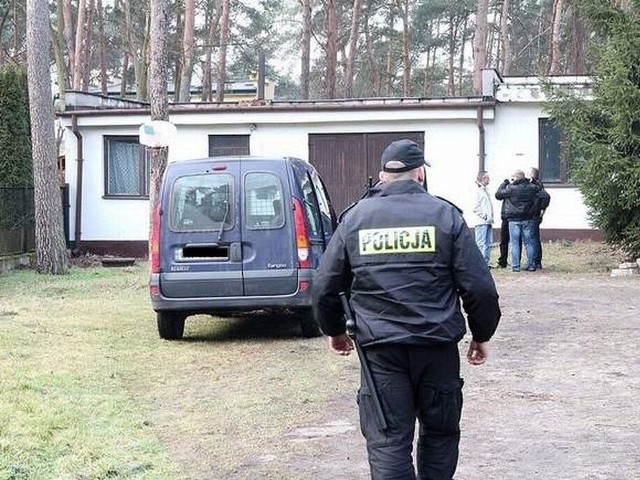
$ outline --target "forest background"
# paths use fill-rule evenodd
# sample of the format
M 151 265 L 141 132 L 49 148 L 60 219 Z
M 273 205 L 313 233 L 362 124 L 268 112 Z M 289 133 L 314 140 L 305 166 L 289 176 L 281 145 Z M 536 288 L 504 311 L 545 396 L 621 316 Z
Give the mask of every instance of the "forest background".
M 276 83 L 276 99 L 302 99 L 407 96 L 465 96 L 479 92 L 481 68 L 492 67 L 504 75 L 589 74 L 592 64 L 588 49 L 591 32 L 578 0 L 228 0 L 178 0 L 169 2 L 168 43 L 168 78 L 174 92 L 171 99 L 178 102 L 223 100 L 225 82 L 255 78 L 261 55 L 265 58 L 267 77 Z M 117 89 L 144 101 L 148 100 L 151 11 L 150 1 L 114 0 L 58 0 L 49 2 L 56 93 L 63 99 L 65 89 L 106 93 Z M 0 65 L 26 63 L 26 0 L 0 0 Z M 613 2 L 624 8 L 628 1 Z

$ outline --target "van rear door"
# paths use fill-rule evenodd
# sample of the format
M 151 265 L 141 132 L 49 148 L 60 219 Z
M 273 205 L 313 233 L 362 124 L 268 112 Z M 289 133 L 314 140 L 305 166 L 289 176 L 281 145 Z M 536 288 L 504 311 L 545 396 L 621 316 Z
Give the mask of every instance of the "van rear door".
M 256 160 L 245 160 L 242 162 L 243 204 L 242 238 L 244 290 L 246 296 L 281 295 L 295 293 L 298 287 L 297 254 L 295 247 L 295 235 L 287 163 L 282 161 Z
M 184 175 L 173 172 L 166 187 L 171 190 L 163 194 L 163 214 L 161 236 L 161 274 L 160 283 L 163 296 L 177 298 L 212 297 L 243 296 L 241 233 L 239 187 L 237 180 L 240 176 L 240 163 L 236 161 L 218 162 L 211 159 L 211 163 L 202 162 L 189 166 Z

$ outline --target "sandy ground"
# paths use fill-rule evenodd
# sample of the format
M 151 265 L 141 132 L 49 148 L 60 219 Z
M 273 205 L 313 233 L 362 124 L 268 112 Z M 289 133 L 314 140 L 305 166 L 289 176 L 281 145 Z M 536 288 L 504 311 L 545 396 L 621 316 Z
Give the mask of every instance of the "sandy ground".
M 465 404 L 463 411 L 461 451 L 456 480 L 507 479 L 640 479 L 640 358 L 640 278 L 611 278 L 607 276 L 501 272 L 496 276 L 503 314 L 501 324 L 491 344 L 491 356 L 484 366 L 472 367 L 463 362 Z M 234 452 L 230 452 L 233 468 L 218 469 L 202 441 L 186 433 L 178 436 L 168 421 L 158 434 L 173 453 L 183 472 L 190 479 L 276 479 L 355 480 L 369 478 L 365 446 L 359 430 L 354 380 L 336 388 L 320 412 L 266 445 L 250 446 L 254 453 L 234 464 Z M 307 355 L 328 356 L 328 362 L 342 362 L 343 375 L 356 380 L 358 367 L 356 359 L 331 356 L 327 353 L 325 339 L 308 340 Z M 463 340 L 459 348 L 464 355 L 467 343 Z M 290 344 L 284 341 L 283 348 L 290 348 Z M 156 418 L 160 428 L 163 421 Z
M 503 313 L 501 325 L 492 342 L 490 360 L 483 367 L 473 367 L 463 364 L 463 376 L 466 382 L 460 459 L 456 479 L 640 479 L 640 473 L 640 343 L 640 279 L 619 279 L 584 276 L 554 276 L 541 273 L 502 276 L 497 279 Z M 292 478 L 337 479 L 366 479 L 368 475 L 364 444 L 359 433 L 353 398 L 344 398 L 345 404 L 336 405 L 333 411 L 353 420 L 332 423 L 329 415 L 324 426 L 326 436 L 304 437 L 304 432 L 298 432 L 298 441 L 313 444 L 314 458 L 297 457 L 298 468 L 292 467 Z

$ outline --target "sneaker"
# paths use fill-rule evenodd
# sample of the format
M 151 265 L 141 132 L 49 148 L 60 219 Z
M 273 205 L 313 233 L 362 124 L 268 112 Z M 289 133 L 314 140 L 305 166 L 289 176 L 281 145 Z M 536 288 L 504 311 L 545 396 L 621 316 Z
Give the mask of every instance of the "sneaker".
M 520 272 L 520 268 L 512 268 L 512 272 Z
M 528 272 L 534 272 L 536 271 L 536 267 L 532 267 L 530 266 L 525 269 Z
M 507 266 L 507 264 L 503 264 L 499 263 L 495 266 L 498 268 L 506 268 Z

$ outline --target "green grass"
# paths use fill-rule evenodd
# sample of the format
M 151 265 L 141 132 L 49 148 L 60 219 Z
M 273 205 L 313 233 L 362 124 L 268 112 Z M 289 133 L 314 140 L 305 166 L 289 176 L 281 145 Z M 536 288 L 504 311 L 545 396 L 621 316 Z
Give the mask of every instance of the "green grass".
M 357 358 L 336 357 L 327 352 L 326 339 L 301 339 L 295 323 L 267 317 L 221 320 L 203 316 L 188 319 L 185 341 L 173 342 L 159 340 L 147 290 L 147 264 L 124 268 L 73 268 L 68 276 L 45 276 L 26 269 L 0 275 L 0 480 L 62 480 L 227 478 L 256 480 L 256 472 L 269 472 L 269 478 L 291 478 L 290 469 L 302 452 L 314 456 L 313 444 L 291 443 L 290 434 L 300 427 L 320 424 L 345 412 L 329 410 L 345 405 L 344 395 L 353 395 L 358 381 Z M 601 244 L 586 242 L 545 243 L 545 275 L 604 275 L 619 262 L 615 252 Z M 279 459 L 270 463 L 261 456 Z M 501 276 L 504 270 L 491 271 Z
M 74 268 L 66 276 L 43 276 L 29 270 L 13 271 L 0 277 L 0 480 L 17 479 L 110 479 L 253 478 L 250 468 L 258 451 L 281 459 L 272 465 L 274 478 L 284 478 L 289 456 L 300 452 L 293 452 L 287 433 L 324 417 L 328 400 L 337 394 L 339 382 L 349 392 L 355 391 L 357 358 L 337 362 L 328 352 L 325 339 L 301 339 L 296 322 L 269 318 L 213 319 L 207 316 L 188 318 L 185 341 L 170 342 L 159 339 L 147 291 L 147 264 L 125 268 Z
M 547 273 L 600 275 L 607 274 L 624 259 L 624 255 L 603 243 L 587 241 L 553 241 L 543 243 L 543 271 Z M 492 253 L 492 265 L 497 264 L 498 248 L 494 247 Z M 526 267 L 526 255 L 523 250 L 522 264 Z M 507 269 L 494 269 L 493 272 L 499 273 L 511 270 Z M 512 258 L 509 253 L 509 266 Z
M 144 413 L 132 397 L 124 380 L 132 367 L 121 349 L 121 339 L 133 333 L 134 327 L 127 327 L 120 317 L 125 310 L 142 319 L 151 320 L 148 305 L 141 301 L 141 268 L 115 271 L 96 269 L 73 269 L 70 275 L 53 277 L 38 275 L 31 271 L 20 271 L 0 276 L 0 447 L 0 479 L 88 479 L 117 478 L 156 479 L 179 478 L 162 444 L 146 425 Z M 135 337 L 126 342 L 130 348 L 142 343 Z

